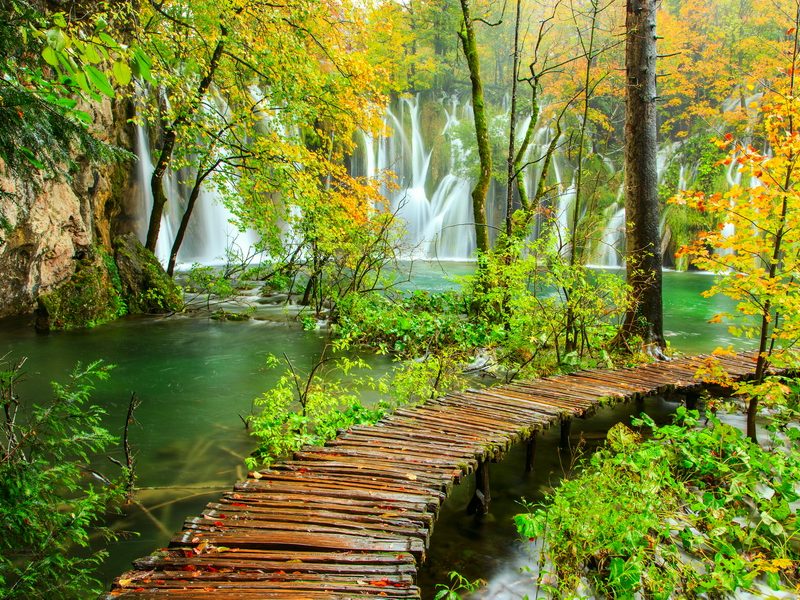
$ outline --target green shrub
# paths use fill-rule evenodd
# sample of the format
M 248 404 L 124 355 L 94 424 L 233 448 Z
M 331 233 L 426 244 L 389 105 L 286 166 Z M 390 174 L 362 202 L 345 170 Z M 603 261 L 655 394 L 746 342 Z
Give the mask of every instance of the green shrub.
M 368 368 L 365 362 L 342 357 L 328 362 L 323 355 L 308 374 L 301 376 L 290 363 L 276 384 L 253 402 L 260 411 L 251 417 L 249 424 L 251 434 L 258 439 L 259 445 L 246 461 L 249 468 L 266 465 L 299 449 L 305 445 L 320 445 L 336 436 L 338 430 L 358 424 L 375 423 L 385 414 L 389 404 L 381 403 L 373 407 L 363 406 L 357 390 L 378 387 L 383 394 L 387 391 L 380 381 L 370 378 L 353 376 L 353 369 Z M 280 364 L 276 357 L 270 356 L 267 363 L 271 367 L 276 367 Z
M 607 446 L 592 456 L 580 475 L 559 485 L 545 502 L 514 518 L 522 537 L 543 542 L 538 580 L 544 589 L 559 597 L 574 597 L 587 591 L 586 586 L 600 597 L 633 598 L 636 593 L 651 598 L 722 596 L 740 590 L 759 593 L 756 583 L 764 583 L 775 589 L 793 589 L 797 584 L 798 547 L 797 503 L 800 498 L 800 429 L 793 427 L 773 436 L 770 449 L 752 443 L 738 429 L 721 423 L 714 415 L 708 415 L 706 426 L 700 426 L 697 412 L 680 408 L 674 424 L 658 428 L 646 415 L 633 423 L 651 428 L 654 439 L 646 441 L 621 424 L 610 430 Z
M 75 369 L 66 385 L 53 383 L 53 400 L 40 404 L 22 404 L 15 387 L 21 376 L 21 365 L 0 364 L 0 400 L 4 416 L 0 436 L 0 597 L 7 599 L 57 598 L 62 599 L 90 597 L 100 592 L 100 584 L 92 573 L 107 555 L 102 550 L 76 554 L 76 548 L 88 548 L 92 531 L 112 537 L 109 530 L 96 526 L 110 504 L 122 496 L 124 487 L 115 482 L 93 482 L 90 466 L 93 457 L 105 451 L 116 440 L 100 425 L 104 410 L 90 403 L 89 395 L 96 383 L 107 378 L 109 368 L 97 362 Z

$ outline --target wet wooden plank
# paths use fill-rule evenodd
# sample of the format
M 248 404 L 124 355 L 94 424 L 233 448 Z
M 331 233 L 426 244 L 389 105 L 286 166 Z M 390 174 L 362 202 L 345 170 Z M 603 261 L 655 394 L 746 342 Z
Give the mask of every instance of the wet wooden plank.
M 223 531 L 209 532 L 187 531 L 179 533 L 170 542 L 171 546 L 199 545 L 204 542 L 215 546 L 234 547 L 249 549 L 303 549 L 316 548 L 327 550 L 384 552 L 410 552 L 419 558 L 424 557 L 425 546 L 418 538 L 404 538 L 385 536 L 376 536 L 352 535 L 344 533 L 326 533 L 292 530 L 273 529 L 254 532 Z

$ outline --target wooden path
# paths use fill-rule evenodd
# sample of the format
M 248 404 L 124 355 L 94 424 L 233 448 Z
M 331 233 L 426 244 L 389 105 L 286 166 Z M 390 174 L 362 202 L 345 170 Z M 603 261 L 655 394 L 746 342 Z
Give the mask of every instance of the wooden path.
M 536 433 L 558 423 L 566 437 L 572 417 L 587 417 L 601 405 L 670 392 L 694 392 L 702 386 L 693 376 L 704 357 L 693 357 L 623 370 L 594 370 L 448 395 L 415 408 L 402 409 L 373 426 L 356 426 L 323 447 L 308 447 L 265 471 L 253 473 L 218 501 L 208 504 L 202 515 L 188 520 L 167 548 L 134 562 L 134 569 L 119 577 L 104 598 L 162 599 L 316 599 L 420 598 L 415 582 L 417 567 L 424 559 L 437 513 L 452 487 L 466 475 L 499 458 L 516 442 L 535 439 Z M 753 354 L 719 358 L 734 378 L 746 378 L 754 369 Z

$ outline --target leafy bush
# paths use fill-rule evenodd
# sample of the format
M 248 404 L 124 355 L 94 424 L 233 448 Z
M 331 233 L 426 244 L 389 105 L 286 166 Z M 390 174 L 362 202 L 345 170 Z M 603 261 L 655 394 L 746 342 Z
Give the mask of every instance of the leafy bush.
M 600 596 L 631 598 L 638 594 L 654 598 L 717 596 L 743 590 L 758 593 L 761 582 L 775 589 L 790 589 L 797 585 L 797 502 L 800 498 L 800 429 L 793 427 L 772 436 L 772 447 L 765 449 L 747 439 L 741 432 L 708 414 L 706 426 L 700 426 L 698 413 L 680 408 L 674 424 L 658 428 L 647 415 L 633 423 L 652 429 L 653 439 L 643 442 L 638 434 L 619 424 L 610 431 L 607 446 L 592 456 L 581 475 L 563 482 L 544 503 L 515 518 L 518 530 L 523 538 L 542 541 L 539 580 L 544 589 L 561 598 L 587 594 L 587 589 Z
M 469 350 L 494 344 L 505 336 L 504 330 L 491 324 L 471 321 L 466 313 L 468 309 L 466 298 L 454 292 L 434 293 L 416 291 L 408 295 L 391 299 L 378 293 L 350 295 L 339 302 L 339 316 L 336 331 L 338 348 L 353 344 L 363 344 L 378 348 L 383 353 L 391 352 L 401 357 L 415 358 L 450 347 L 460 350 Z
M 83 556 L 75 555 L 76 547 L 88 548 L 91 533 L 98 531 L 111 538 L 110 531 L 96 525 L 108 506 L 123 494 L 123 486 L 107 481 L 101 485 L 88 480 L 93 473 L 88 466 L 94 456 L 103 451 L 116 440 L 101 425 L 103 409 L 89 403 L 89 396 L 96 383 L 107 378 L 109 368 L 97 362 L 75 369 L 66 385 L 53 383 L 53 400 L 43 404 L 22 404 L 15 388 L 21 376 L 21 363 L 0 365 L 0 399 L 4 416 L 0 437 L 0 596 L 7 599 L 56 598 L 63 599 L 89 597 L 100 592 L 100 584 L 92 574 L 107 554 L 101 550 Z
M 351 376 L 354 369 L 368 368 L 365 362 L 344 357 L 333 360 L 332 364 L 323 356 L 305 377 L 301 377 L 290 362 L 275 385 L 254 401 L 254 405 L 260 408 L 260 412 L 250 419 L 249 424 L 252 435 L 259 440 L 259 445 L 246 462 L 249 468 L 254 468 L 260 464 L 266 465 L 309 444 L 320 445 L 336 436 L 338 430 L 358 424 L 377 422 L 385 413 L 389 405 L 381 403 L 374 407 L 367 407 L 363 405 L 356 390 L 379 386 L 378 381 L 370 378 Z M 280 363 L 276 357 L 269 356 L 268 366 L 275 367 Z M 321 372 L 322 367 L 328 365 L 325 373 Z M 379 387 L 385 393 L 385 387 Z

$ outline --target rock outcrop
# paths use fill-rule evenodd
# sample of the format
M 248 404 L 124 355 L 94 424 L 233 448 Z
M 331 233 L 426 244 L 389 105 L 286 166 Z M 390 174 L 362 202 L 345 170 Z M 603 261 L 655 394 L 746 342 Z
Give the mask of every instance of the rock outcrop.
M 115 256 L 122 293 L 131 314 L 161 314 L 181 311 L 184 305 L 182 292 L 151 252 L 145 249 L 133 232 L 117 237 L 115 244 Z
M 93 327 L 118 318 L 127 313 L 127 306 L 122 294 L 122 288 L 114 260 L 100 245 L 91 249 L 76 262 L 75 270 L 67 281 L 51 291 L 38 295 L 35 325 L 38 331 L 65 330 L 77 328 Z
M 0 190 L 6 193 L 0 195 L 0 317 L 31 312 L 37 304 L 37 299 L 52 292 L 65 283 L 80 269 L 87 268 L 85 261 L 96 254 L 94 247 L 103 248 L 110 255 L 117 222 L 125 222 L 124 214 L 131 183 L 131 162 L 120 162 L 94 166 L 79 158 L 70 181 L 45 180 L 29 182 L 0 180 Z M 123 148 L 132 148 L 129 104 L 106 101 L 92 107 L 93 129 L 102 140 Z

